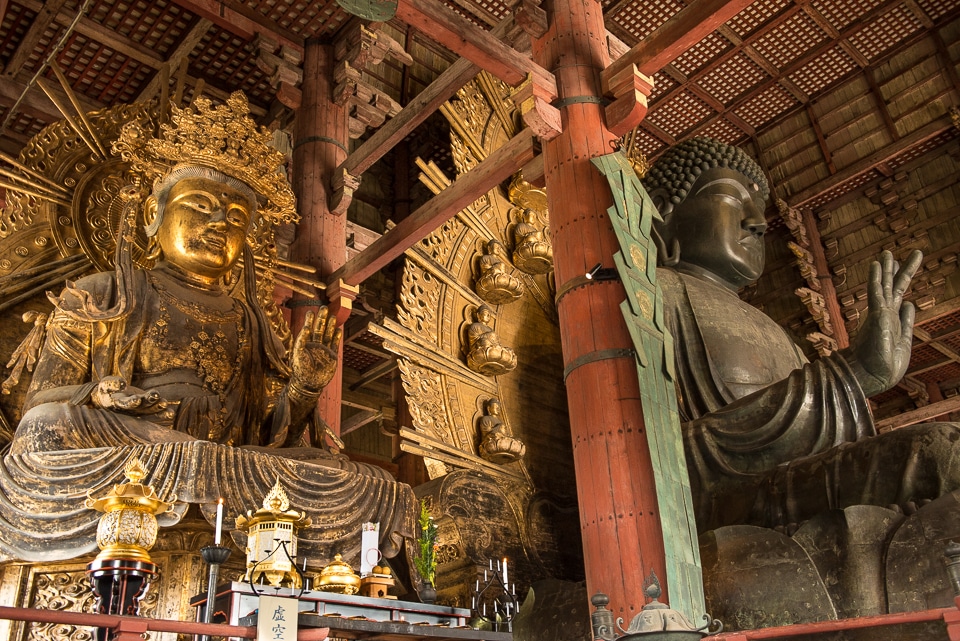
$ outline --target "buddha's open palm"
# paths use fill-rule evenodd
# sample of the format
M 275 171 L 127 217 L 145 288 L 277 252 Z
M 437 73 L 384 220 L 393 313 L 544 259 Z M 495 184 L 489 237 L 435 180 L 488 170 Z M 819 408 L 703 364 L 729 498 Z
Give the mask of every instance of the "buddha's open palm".
M 330 316 L 326 307 L 321 307 L 316 313 L 308 312 L 302 329 L 295 340 L 291 359 L 292 377 L 291 383 L 303 391 L 310 393 L 319 393 L 330 381 L 336 373 L 340 342 L 342 337 L 342 329 L 336 327 L 336 318 Z
M 883 251 L 879 261 L 872 262 L 868 283 L 868 309 L 866 319 L 851 346 L 851 366 L 867 397 L 892 388 L 905 374 L 910 358 L 915 310 L 912 303 L 903 301 L 903 297 L 922 260 L 921 252 L 913 251 L 902 266 L 898 267 L 890 251 Z

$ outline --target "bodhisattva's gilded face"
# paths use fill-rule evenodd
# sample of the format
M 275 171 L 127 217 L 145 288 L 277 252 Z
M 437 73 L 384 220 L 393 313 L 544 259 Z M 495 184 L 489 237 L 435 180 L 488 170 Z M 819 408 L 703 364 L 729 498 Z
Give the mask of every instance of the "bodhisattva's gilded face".
M 206 178 L 195 177 L 180 180 L 169 191 L 162 221 L 156 236 L 166 262 L 186 273 L 210 280 L 220 278 L 234 266 L 242 251 L 253 205 L 243 192 L 217 181 Z

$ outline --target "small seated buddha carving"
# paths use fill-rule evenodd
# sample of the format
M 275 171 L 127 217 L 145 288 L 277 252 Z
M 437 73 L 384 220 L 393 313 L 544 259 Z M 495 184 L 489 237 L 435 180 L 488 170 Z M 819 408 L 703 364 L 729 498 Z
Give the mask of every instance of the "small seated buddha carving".
M 501 345 L 498 337 L 490 324 L 493 320 L 492 310 L 486 305 L 482 305 L 475 311 L 476 321 L 470 324 L 467 330 L 467 335 L 469 350 L 467 358 L 467 364 L 470 369 L 486 376 L 495 376 L 511 372 L 517 365 L 517 358 L 515 353 L 512 349 Z
M 479 297 L 489 303 L 497 305 L 508 304 L 521 298 L 524 292 L 524 286 L 520 279 L 506 271 L 506 265 L 504 261 L 497 253 L 497 248 L 502 247 L 498 240 L 489 240 L 485 247 L 483 255 L 479 258 L 479 267 L 480 275 L 476 283 L 475 290 Z
M 532 209 L 527 208 L 522 211 L 519 222 L 515 226 L 513 231 L 515 243 L 512 259 L 514 265 L 523 272 L 533 275 L 549 273 L 553 266 L 553 256 L 552 247 L 548 241 L 544 239 L 542 232 L 534 224 L 536 220 L 536 212 Z
M 492 398 L 485 402 L 485 415 L 478 420 L 478 429 L 481 440 L 479 451 L 481 457 L 493 463 L 500 464 L 510 463 L 521 459 L 525 453 L 525 446 L 522 441 L 511 436 L 501 418 L 501 404 L 497 398 Z

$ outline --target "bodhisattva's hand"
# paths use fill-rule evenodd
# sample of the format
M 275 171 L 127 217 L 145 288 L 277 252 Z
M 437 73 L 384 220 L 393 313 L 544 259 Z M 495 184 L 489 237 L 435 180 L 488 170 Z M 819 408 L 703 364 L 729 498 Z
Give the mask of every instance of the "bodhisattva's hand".
M 852 369 L 866 396 L 869 397 L 892 388 L 905 374 L 910 359 L 915 311 L 912 303 L 903 301 L 903 297 L 922 260 L 921 252 L 913 251 L 902 267 L 898 266 L 889 251 L 883 251 L 879 261 L 872 262 L 868 283 L 868 309 L 866 319 L 846 355 Z
M 342 335 L 342 329 L 336 327 L 336 319 L 329 315 L 326 307 L 321 307 L 316 314 L 309 311 L 306 315 L 304 325 L 294 344 L 291 361 L 292 373 L 290 384 L 291 391 L 299 395 L 318 396 L 323 387 L 327 385 L 336 373 L 340 342 Z
M 91 400 L 94 406 L 104 409 L 121 413 L 137 415 L 156 414 L 167 408 L 168 404 L 156 391 L 148 391 L 135 387 L 130 387 L 122 377 L 116 376 L 108 376 L 101 379 L 91 394 Z

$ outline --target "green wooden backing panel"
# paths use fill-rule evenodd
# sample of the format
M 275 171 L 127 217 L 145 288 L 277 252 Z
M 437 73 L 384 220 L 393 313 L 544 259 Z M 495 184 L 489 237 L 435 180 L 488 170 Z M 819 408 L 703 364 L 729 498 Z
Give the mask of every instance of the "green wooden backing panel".
M 670 604 L 693 621 L 699 620 L 705 609 L 699 551 L 674 385 L 673 340 L 664 323 L 662 294 L 656 283 L 656 248 L 650 238 L 652 219 L 661 219 L 636 176 L 632 167 L 622 154 L 617 153 L 594 159 L 594 163 L 609 182 L 614 201 L 608 212 L 622 250 L 612 257 L 628 296 L 621 307 L 637 356 L 638 375 L 645 427 L 653 464 L 654 479 L 663 530 Z M 636 264 L 635 255 L 644 259 L 643 264 Z

